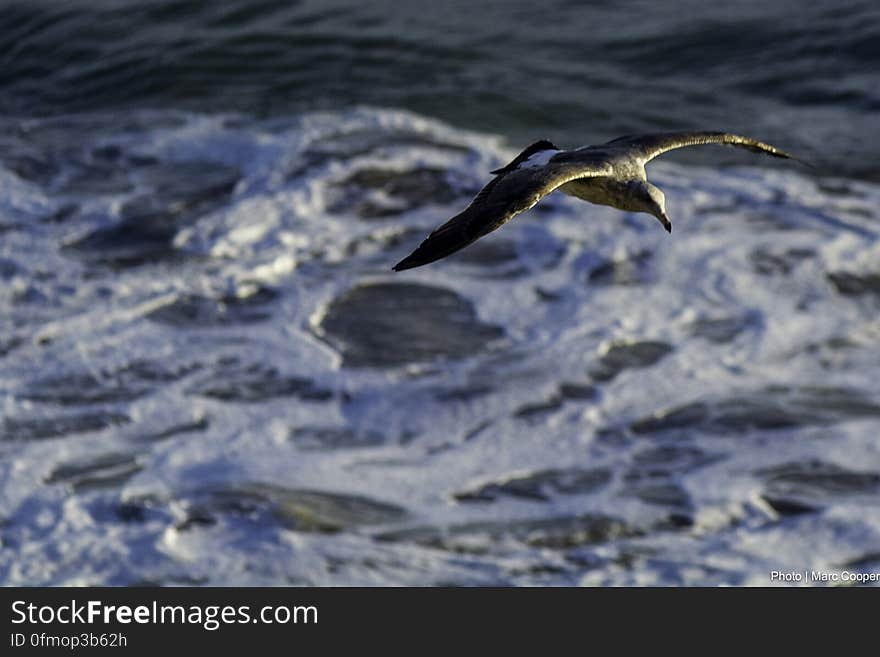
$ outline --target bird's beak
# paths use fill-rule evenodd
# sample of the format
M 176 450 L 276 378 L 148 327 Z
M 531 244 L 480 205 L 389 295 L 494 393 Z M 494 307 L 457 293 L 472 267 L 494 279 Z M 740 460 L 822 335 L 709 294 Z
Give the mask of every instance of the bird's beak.
M 662 212 L 656 215 L 655 215 L 660 222 L 668 233 L 672 233 L 672 225 L 671 221 L 665 213 Z

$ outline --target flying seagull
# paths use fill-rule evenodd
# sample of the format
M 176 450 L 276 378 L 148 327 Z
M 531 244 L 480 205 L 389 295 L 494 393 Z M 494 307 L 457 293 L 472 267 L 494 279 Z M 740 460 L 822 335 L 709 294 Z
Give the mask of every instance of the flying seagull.
M 597 146 L 588 146 L 572 150 L 561 150 L 546 140 L 537 141 L 529 146 L 506 166 L 491 172 L 495 177 L 483 188 L 463 211 L 433 231 L 414 252 L 395 265 L 393 269 L 399 271 L 421 266 L 449 256 L 491 232 L 533 206 L 556 189 L 589 202 L 614 207 L 625 211 L 646 213 L 655 216 L 670 234 L 673 226 L 666 213 L 664 193 L 646 179 L 645 164 L 665 152 L 682 147 L 705 144 L 722 144 L 740 147 L 782 158 L 798 159 L 772 146 L 751 138 L 723 132 L 699 131 L 624 136 Z

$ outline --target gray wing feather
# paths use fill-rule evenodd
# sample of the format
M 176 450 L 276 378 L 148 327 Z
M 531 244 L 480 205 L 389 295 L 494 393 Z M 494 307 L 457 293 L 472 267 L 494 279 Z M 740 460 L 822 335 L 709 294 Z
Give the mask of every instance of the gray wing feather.
M 424 265 L 450 255 L 500 227 L 521 213 L 531 208 L 542 198 L 564 184 L 574 179 L 607 175 L 611 174 L 611 167 L 607 162 L 599 161 L 592 163 L 563 163 L 551 161 L 543 167 L 517 169 L 496 177 L 483 188 L 465 210 L 434 230 L 413 253 L 394 266 L 395 272 Z
M 607 146 L 616 146 L 625 145 L 639 150 L 646 162 L 670 150 L 689 146 L 707 144 L 718 144 L 729 145 L 743 148 L 777 157 L 799 160 L 793 156 L 769 144 L 744 136 L 717 131 L 696 131 L 694 132 L 674 132 L 622 137 L 608 142 Z

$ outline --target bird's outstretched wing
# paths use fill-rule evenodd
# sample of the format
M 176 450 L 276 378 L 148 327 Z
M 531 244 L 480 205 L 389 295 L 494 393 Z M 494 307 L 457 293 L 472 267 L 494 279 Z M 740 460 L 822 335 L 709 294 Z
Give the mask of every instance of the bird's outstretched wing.
M 443 258 L 467 246 L 483 236 L 497 229 L 517 215 L 531 208 L 542 198 L 567 182 L 580 178 L 608 175 L 612 172 L 610 164 L 598 156 L 594 162 L 554 162 L 553 158 L 545 166 L 522 168 L 508 171 L 496 177 L 481 190 L 466 209 L 433 231 L 413 253 L 395 265 L 393 269 L 399 271 L 421 266 Z
M 670 150 L 696 145 L 709 144 L 724 144 L 743 148 L 777 157 L 796 160 L 808 165 L 809 164 L 771 145 L 748 137 L 717 131 L 694 131 L 690 132 L 677 132 L 624 136 L 608 142 L 606 146 L 626 146 L 639 150 L 645 163 Z

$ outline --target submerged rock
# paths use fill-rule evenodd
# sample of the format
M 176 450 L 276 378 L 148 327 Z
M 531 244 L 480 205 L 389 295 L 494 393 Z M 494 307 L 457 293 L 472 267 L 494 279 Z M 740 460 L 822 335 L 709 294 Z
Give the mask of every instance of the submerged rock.
M 548 415 L 559 409 L 563 406 L 563 400 L 561 396 L 555 395 L 545 400 L 524 405 L 515 410 L 513 414 L 516 418 L 532 421 L 539 421 Z
M 648 482 L 637 485 L 630 485 L 624 494 L 637 498 L 647 504 L 662 506 L 668 506 L 685 509 L 691 509 L 691 497 L 679 483 L 672 481 L 653 482 Z
M 23 345 L 25 341 L 23 337 L 17 336 L 8 336 L 6 337 L 0 337 L 0 357 L 3 357 L 22 345 Z
M 120 220 L 113 225 L 96 229 L 82 238 L 65 245 L 66 250 L 91 263 L 117 267 L 132 267 L 182 256 L 172 243 L 180 228 L 191 225 L 204 214 L 224 205 L 230 197 L 241 175 L 237 170 L 210 162 L 192 162 L 188 163 L 153 163 L 137 172 L 143 183 L 150 188 L 150 192 L 127 202 L 122 208 Z
M 455 493 L 453 497 L 460 502 L 492 502 L 500 497 L 507 496 L 548 502 L 554 495 L 561 494 L 573 495 L 590 493 L 607 484 L 611 479 L 611 472 L 604 468 L 587 469 L 570 468 L 568 469 L 548 469 L 485 484 L 473 490 Z
M 776 386 L 730 398 L 714 400 L 702 400 L 659 411 L 632 423 L 629 428 L 636 434 L 647 434 L 681 428 L 692 428 L 707 432 L 741 432 L 751 430 L 773 430 L 805 426 L 830 424 L 856 419 L 880 417 L 880 405 L 856 390 L 840 388 L 811 386 L 799 387 Z
M 118 487 L 125 483 L 130 477 L 143 469 L 143 465 L 139 463 L 136 454 L 116 453 L 108 453 L 68 462 L 55 468 L 44 480 L 47 484 L 63 483 L 80 492 L 94 489 Z
M 380 540 L 394 542 L 412 542 L 429 547 L 465 553 L 485 553 L 490 551 L 495 544 L 508 540 L 518 541 L 537 548 L 564 549 L 605 542 L 621 538 L 641 535 L 641 531 L 629 525 L 621 519 L 599 514 L 584 515 L 509 521 L 479 521 L 444 527 L 418 527 L 386 532 L 376 537 Z
M 159 431 L 138 435 L 134 440 L 144 442 L 156 442 L 187 433 L 200 432 L 207 430 L 210 424 L 207 417 L 201 417 L 188 422 L 173 425 Z
M 488 395 L 494 392 L 495 388 L 488 384 L 477 383 L 462 387 L 446 389 L 440 389 L 434 394 L 435 400 L 443 402 L 468 402 Z
M 649 416 L 637 420 L 630 425 L 630 429 L 637 434 L 645 434 L 679 428 L 698 427 L 710 416 L 707 404 L 700 402 L 694 402 L 688 404 L 658 411 Z
M 145 317 L 157 322 L 180 328 L 195 328 L 241 324 L 263 321 L 271 317 L 272 305 L 278 296 L 278 291 L 265 287 L 259 287 L 253 293 L 243 296 L 228 295 L 220 298 L 213 298 L 195 294 L 182 294 L 173 300 L 149 312 Z
M 188 519 L 180 528 L 184 529 L 194 524 L 212 524 L 221 516 L 230 514 L 247 516 L 256 519 L 266 516 L 286 528 L 295 531 L 333 533 L 358 527 L 398 522 L 406 519 L 409 515 L 406 509 L 396 505 L 378 501 L 362 496 L 303 489 L 290 489 L 278 486 L 258 483 L 251 483 L 238 486 L 210 490 L 197 493 L 189 500 Z
M 225 401 L 258 402 L 280 397 L 296 397 L 310 401 L 325 401 L 333 398 L 333 392 L 317 385 L 309 379 L 302 377 L 283 375 L 273 367 L 257 363 L 253 364 L 242 364 L 237 361 L 223 362 L 212 372 L 203 379 L 187 389 L 187 393 Z
M 723 458 L 722 454 L 714 454 L 706 452 L 695 446 L 683 444 L 666 444 L 648 448 L 633 454 L 634 467 L 623 477 L 628 478 L 634 473 L 641 473 L 645 472 L 654 473 L 667 473 L 671 476 L 679 476 L 715 462 Z
M 761 248 L 752 252 L 749 257 L 754 271 L 759 274 L 767 276 L 782 275 L 788 275 L 804 260 L 814 257 L 817 253 L 810 249 L 789 249 L 783 252 L 774 252 Z
M 290 435 L 291 441 L 301 449 L 308 450 L 325 450 L 358 448 L 378 446 L 384 443 L 385 439 L 383 435 L 372 431 L 356 431 L 347 427 L 317 426 L 304 426 L 292 429 Z
M 690 495 L 680 482 L 681 476 L 722 459 L 720 454 L 709 454 L 694 446 L 683 444 L 668 444 L 648 448 L 638 452 L 633 457 L 633 464 L 623 473 L 621 495 L 637 498 L 647 504 L 672 507 L 678 511 L 691 511 L 693 505 Z
M 404 171 L 382 168 L 366 168 L 356 171 L 335 186 L 337 197 L 329 206 L 331 212 L 353 212 L 363 219 L 378 219 L 394 216 L 429 203 L 447 204 L 458 198 L 460 194 L 447 180 L 448 174 L 446 170 L 425 167 Z
M 652 254 L 649 250 L 643 250 L 618 259 L 606 260 L 591 270 L 588 275 L 589 284 L 630 286 L 647 284 L 653 281 L 650 269 Z
M 829 280 L 840 295 L 849 296 L 880 295 L 880 273 L 858 274 L 840 271 L 842 272 L 831 272 L 827 274 Z
M 64 250 L 92 263 L 121 268 L 139 266 L 153 262 L 166 261 L 178 253 L 172 243 L 178 230 L 173 219 L 164 214 L 153 213 L 123 218 L 119 223 L 112 226 L 97 229 L 77 240 L 64 245 Z
M 564 398 L 568 400 L 575 400 L 582 401 L 595 399 L 597 395 L 597 390 L 593 385 L 576 383 L 563 383 L 559 385 L 559 394 Z
M 512 240 L 500 237 L 490 240 L 479 240 L 468 247 L 450 256 L 450 261 L 464 266 L 469 270 L 473 270 L 472 275 L 481 278 L 506 279 L 513 278 L 527 274 L 528 270 L 524 263 L 520 258 L 516 243 Z M 415 240 L 412 245 L 418 244 L 420 240 Z M 423 233 L 420 237 L 425 238 Z
M 106 411 L 95 411 L 95 412 L 47 417 L 23 418 L 6 418 L 0 425 L 0 438 L 4 441 L 25 441 L 47 439 L 82 433 L 98 431 L 130 422 L 130 418 L 124 414 Z
M 482 269 L 514 264 L 519 264 L 519 257 L 516 242 L 502 236 L 493 235 L 493 239 L 479 240 L 456 254 L 455 258 L 457 262 Z
M 627 369 L 635 369 L 648 367 L 655 364 L 674 350 L 673 346 L 667 343 L 658 341 L 621 341 L 613 343 L 605 348 L 597 365 L 590 369 L 590 375 L 595 381 L 606 382 L 614 378 L 621 372 Z
M 116 402 L 135 400 L 152 392 L 163 384 L 178 380 L 198 368 L 197 366 L 170 368 L 162 364 L 139 360 L 127 364 L 115 370 L 109 370 L 96 374 L 89 372 L 81 372 L 60 376 L 53 376 L 34 381 L 20 394 L 23 398 L 33 401 L 63 405 L 81 405 Z
M 776 500 L 786 500 L 794 504 L 808 505 L 833 503 L 840 498 L 854 495 L 875 496 L 880 492 L 880 473 L 876 472 L 850 470 L 834 464 L 816 460 L 787 463 L 759 470 L 756 474 L 765 481 L 765 498 Z
M 448 289 L 412 283 L 375 283 L 354 288 L 331 302 L 315 331 L 342 354 L 344 365 L 351 367 L 392 367 L 437 359 L 456 360 L 484 351 L 490 343 L 504 336 L 503 328 L 479 322 L 472 303 Z
M 714 343 L 723 344 L 731 342 L 745 330 L 759 321 L 759 316 L 751 313 L 739 316 L 712 318 L 703 318 L 695 320 L 688 325 L 689 331 L 692 336 L 706 339 Z

